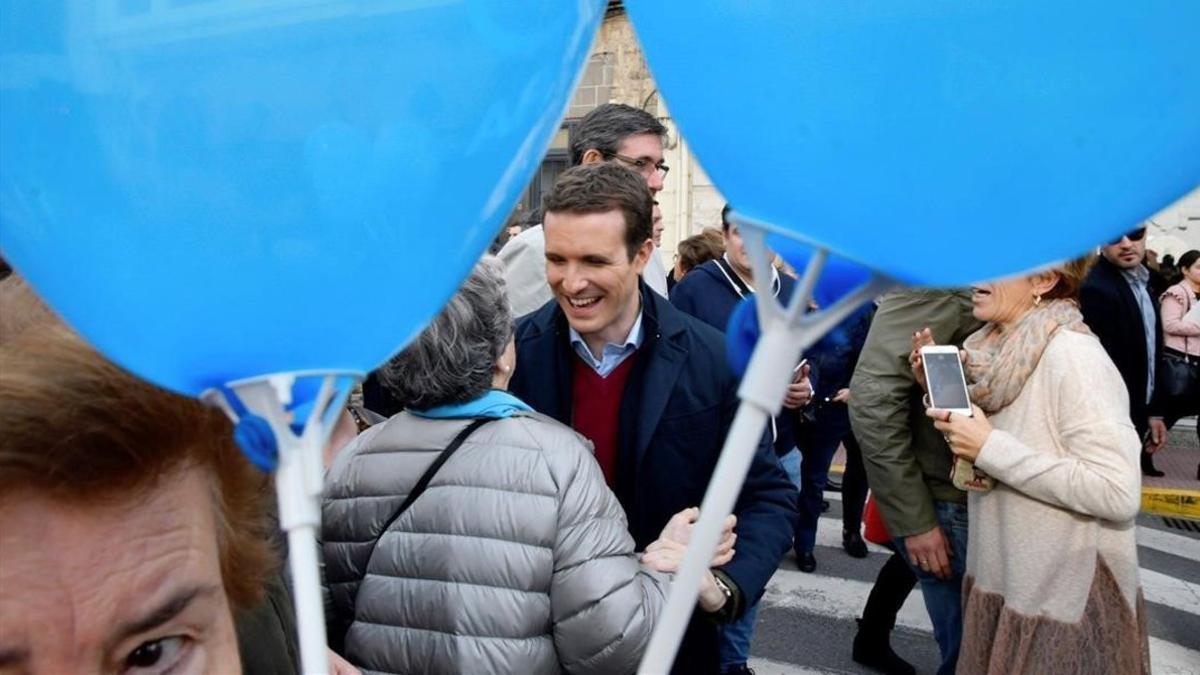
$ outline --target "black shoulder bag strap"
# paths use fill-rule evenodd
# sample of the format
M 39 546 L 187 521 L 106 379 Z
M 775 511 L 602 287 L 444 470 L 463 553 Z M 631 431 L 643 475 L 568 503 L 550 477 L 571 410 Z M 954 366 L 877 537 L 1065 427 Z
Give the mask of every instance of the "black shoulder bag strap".
M 374 555 L 374 549 L 392 525 L 425 491 L 442 466 L 450 459 L 450 455 L 455 454 L 465 440 L 478 429 L 494 419 L 490 417 L 482 417 L 467 425 L 450 443 L 431 463 L 416 481 L 404 501 L 388 521 L 384 522 L 383 527 L 371 548 L 371 554 Z
M 484 425 L 496 418 L 477 418 L 457 434 L 447 447 L 436 457 L 416 483 L 404 501 L 398 508 L 387 520 L 372 544 L 367 560 L 367 568 L 379 541 L 401 515 L 421 496 L 440 469 L 461 446 L 470 435 Z

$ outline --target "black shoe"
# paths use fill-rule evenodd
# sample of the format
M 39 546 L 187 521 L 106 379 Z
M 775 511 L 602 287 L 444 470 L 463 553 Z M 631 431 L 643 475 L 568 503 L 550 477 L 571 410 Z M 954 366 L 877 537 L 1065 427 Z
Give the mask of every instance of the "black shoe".
M 725 668 L 721 670 L 721 675 L 754 675 L 755 671 L 746 664 L 741 664 L 741 665 Z
M 843 530 L 843 547 L 847 554 L 855 558 L 866 558 L 869 552 L 866 544 L 858 531 L 851 531 Z
M 1161 477 L 1165 475 L 1165 473 L 1157 469 L 1153 462 L 1153 455 L 1143 451 L 1141 454 L 1141 467 L 1143 475 L 1147 477 Z
M 828 512 L 830 508 L 830 502 L 826 500 L 822 500 L 821 512 Z
M 857 619 L 859 629 L 854 639 L 852 657 L 855 662 L 873 669 L 881 671 L 889 675 L 915 675 L 915 668 L 892 650 L 889 643 L 890 630 L 864 628 L 863 620 Z
M 800 571 L 807 573 L 811 573 L 815 571 L 817 564 L 815 557 L 812 551 L 804 552 L 796 551 L 797 560 Z
M 835 479 L 832 475 L 827 478 L 825 490 L 833 492 L 842 492 L 842 482 L 841 478 Z

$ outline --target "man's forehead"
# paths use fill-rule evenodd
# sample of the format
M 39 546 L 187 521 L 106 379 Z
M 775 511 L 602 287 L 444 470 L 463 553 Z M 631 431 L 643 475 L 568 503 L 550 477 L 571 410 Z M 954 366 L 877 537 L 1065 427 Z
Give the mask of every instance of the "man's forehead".
M 624 138 L 618 146 L 617 153 L 638 159 L 649 158 L 657 161 L 662 159 L 663 153 L 663 147 L 662 138 L 655 133 L 638 134 Z
M 624 237 L 624 216 L 620 210 L 614 209 L 609 211 L 596 213 L 550 212 L 545 213 L 543 228 L 545 233 L 547 249 L 560 248 L 569 246 L 573 248 L 585 245 L 592 248 L 609 244 L 621 245 Z

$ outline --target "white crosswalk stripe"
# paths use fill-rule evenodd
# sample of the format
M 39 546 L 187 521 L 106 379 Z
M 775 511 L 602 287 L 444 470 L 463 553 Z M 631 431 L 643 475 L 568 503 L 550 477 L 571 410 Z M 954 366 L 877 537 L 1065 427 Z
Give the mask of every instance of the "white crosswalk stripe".
M 1194 561 L 1200 562 L 1200 539 L 1191 538 L 1159 530 L 1139 526 L 1136 535 L 1138 545 L 1185 558 Z

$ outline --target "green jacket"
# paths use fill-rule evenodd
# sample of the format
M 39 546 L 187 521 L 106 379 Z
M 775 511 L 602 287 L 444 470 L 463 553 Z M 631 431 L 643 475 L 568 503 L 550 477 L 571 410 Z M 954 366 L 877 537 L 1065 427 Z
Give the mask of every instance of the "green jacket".
M 913 332 L 929 326 L 936 343 L 959 345 L 982 324 L 973 317 L 969 291 L 909 290 L 894 291 L 882 297 L 851 382 L 850 421 L 860 446 L 870 486 L 891 535 L 898 538 L 924 533 L 937 525 L 933 501 L 965 502 L 965 493 L 955 488 L 950 479 L 952 456 L 947 444 L 924 413 L 921 388 L 915 381 L 908 360 Z

